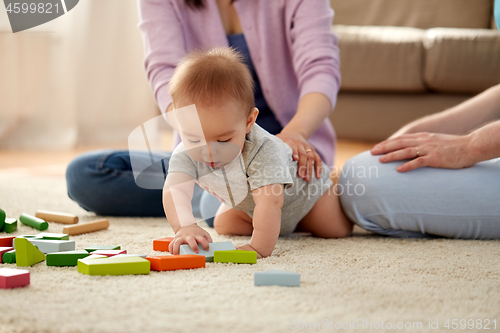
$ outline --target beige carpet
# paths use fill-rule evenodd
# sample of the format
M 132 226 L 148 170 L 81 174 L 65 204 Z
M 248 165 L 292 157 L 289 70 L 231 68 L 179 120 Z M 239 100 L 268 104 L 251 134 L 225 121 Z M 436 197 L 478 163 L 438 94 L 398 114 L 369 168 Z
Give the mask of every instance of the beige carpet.
M 152 272 L 148 275 L 100 277 L 82 275 L 73 267 L 58 268 L 46 266 L 44 262 L 31 267 L 31 286 L 24 288 L 0 291 L 0 332 L 286 332 L 303 324 L 320 322 L 325 330 L 333 331 L 336 325 L 344 325 L 342 332 L 374 332 L 378 325 L 392 325 L 392 330 L 379 328 L 377 332 L 391 331 L 422 332 L 451 331 L 443 327 L 447 319 L 497 319 L 496 331 L 500 331 L 500 245 L 499 241 L 427 240 L 405 240 L 380 237 L 357 229 L 353 237 L 341 240 L 325 240 L 302 236 L 280 239 L 272 256 L 261 260 L 255 265 L 241 265 L 208 263 L 206 269 L 166 272 Z M 96 217 L 81 209 L 67 197 L 63 180 L 59 178 L 27 178 L 0 176 L 0 206 L 12 217 L 24 212 L 33 214 L 37 208 L 75 213 L 85 222 Z M 106 231 L 74 237 L 78 249 L 97 244 L 120 245 L 130 253 L 147 254 L 162 254 L 152 250 L 152 240 L 173 234 L 165 219 L 110 217 L 111 227 Z M 301 273 L 300 288 L 280 287 L 253 287 L 253 272 L 270 269 L 279 269 Z M 246 243 L 247 237 L 219 237 L 209 228 L 215 241 L 230 240 L 237 244 Z M 31 234 L 37 231 L 21 225 L 16 234 Z M 47 232 L 62 232 L 62 225 L 51 224 Z M 352 326 L 358 320 L 370 321 L 373 329 L 366 325 Z M 438 320 L 439 330 L 429 329 L 429 320 L 434 323 Z M 415 329 L 394 330 L 399 321 L 401 325 Z

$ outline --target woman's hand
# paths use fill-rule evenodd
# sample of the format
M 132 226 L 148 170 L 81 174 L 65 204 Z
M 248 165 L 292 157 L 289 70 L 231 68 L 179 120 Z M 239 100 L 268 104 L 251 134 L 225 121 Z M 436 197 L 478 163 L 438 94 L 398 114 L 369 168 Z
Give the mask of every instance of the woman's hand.
M 276 135 L 278 137 L 292 148 L 293 154 L 293 159 L 298 162 L 298 176 L 306 181 L 310 181 L 314 170 L 316 178 L 321 178 L 321 172 L 322 162 L 320 157 L 313 147 L 308 142 L 302 134 L 298 132 L 282 132 Z
M 180 245 L 184 244 L 188 244 L 195 253 L 199 252 L 198 242 L 202 246 L 204 250 L 209 250 L 209 245 L 212 241 L 210 234 L 202 228 L 195 224 L 190 225 L 179 228 L 175 235 L 174 239 L 169 245 L 169 252 L 175 255 L 179 254 L 179 249 Z
M 262 259 L 263 257 L 264 256 L 260 255 L 258 251 L 257 251 L 252 247 L 248 244 L 245 244 L 241 246 L 236 246 L 237 251 L 238 250 L 251 251 L 255 251 L 257 254 L 257 259 Z
M 407 172 L 422 167 L 429 167 L 454 169 L 470 167 L 475 164 L 472 150 L 470 149 L 471 135 L 456 135 L 425 133 L 414 133 L 392 138 L 375 145 L 371 152 L 374 155 L 384 155 L 379 158 L 380 163 L 385 163 L 394 161 L 411 159 L 412 160 L 397 167 L 397 171 L 402 172 Z

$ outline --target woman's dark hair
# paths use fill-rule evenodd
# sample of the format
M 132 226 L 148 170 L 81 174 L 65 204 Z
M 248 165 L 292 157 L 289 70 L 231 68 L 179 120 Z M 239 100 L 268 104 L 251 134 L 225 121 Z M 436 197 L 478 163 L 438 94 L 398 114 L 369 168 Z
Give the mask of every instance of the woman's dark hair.
M 185 0 L 186 4 L 190 7 L 196 9 L 200 9 L 204 8 L 204 0 Z M 231 0 L 231 4 L 236 1 L 237 0 Z

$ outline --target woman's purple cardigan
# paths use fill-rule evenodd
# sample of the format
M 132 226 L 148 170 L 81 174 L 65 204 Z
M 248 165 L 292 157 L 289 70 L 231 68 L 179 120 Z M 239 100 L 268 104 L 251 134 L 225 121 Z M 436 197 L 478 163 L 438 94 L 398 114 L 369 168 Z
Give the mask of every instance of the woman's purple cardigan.
M 340 84 L 340 66 L 337 36 L 331 32 L 333 13 L 328 0 L 237 0 L 234 5 L 239 17 L 248 46 L 266 101 L 280 123 L 285 126 L 296 113 L 299 101 L 306 93 L 317 92 L 322 93 L 328 97 L 334 108 Z M 215 0 L 204 0 L 205 8 L 200 10 L 193 9 L 187 6 L 184 0 L 139 0 L 140 20 L 138 25 L 142 31 L 145 49 L 145 66 L 148 78 L 161 111 L 165 112 L 172 100 L 168 90 L 168 84 L 176 66 L 184 55 L 194 49 L 208 50 L 214 47 L 229 47 L 228 42 Z M 325 163 L 331 167 L 333 164 L 336 140 L 333 127 L 328 117 L 308 141 L 314 146 Z

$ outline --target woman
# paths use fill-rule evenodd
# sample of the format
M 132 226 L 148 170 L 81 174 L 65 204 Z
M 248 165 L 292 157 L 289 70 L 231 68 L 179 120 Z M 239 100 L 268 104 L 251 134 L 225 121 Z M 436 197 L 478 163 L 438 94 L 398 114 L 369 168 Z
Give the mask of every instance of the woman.
M 346 163 L 339 184 L 344 190 L 341 197 L 342 207 L 349 218 L 361 227 L 379 234 L 400 237 L 419 237 L 438 236 L 469 239 L 500 239 L 500 84 L 449 110 L 420 119 L 405 126 L 389 139 L 376 145 L 371 151 L 360 154 Z
M 162 114 L 174 109 L 166 87 L 179 60 L 188 52 L 195 49 L 208 49 L 218 46 L 231 46 L 243 54 L 256 82 L 255 103 L 260 112 L 257 123 L 271 133 L 279 137 L 292 148 L 294 159 L 299 161 L 298 175 L 308 181 L 314 176 L 320 177 L 320 159 L 332 167 L 335 150 L 335 134 L 328 117 L 335 105 L 340 84 L 339 55 L 336 36 L 331 32 L 333 13 L 328 0 L 307 1 L 303 0 L 140 0 L 140 25 L 145 45 L 145 66 L 150 83 Z M 128 151 L 98 151 L 81 155 L 69 165 L 67 172 L 68 194 L 84 208 L 102 215 L 145 216 L 164 216 L 161 200 L 161 190 L 146 190 L 135 185 Z M 200 212 L 200 195 L 202 217 L 206 219 L 214 216 L 220 202 L 197 187 L 193 200 L 194 213 Z M 170 153 L 156 153 L 168 164 Z M 144 154 L 146 160 L 150 155 Z

